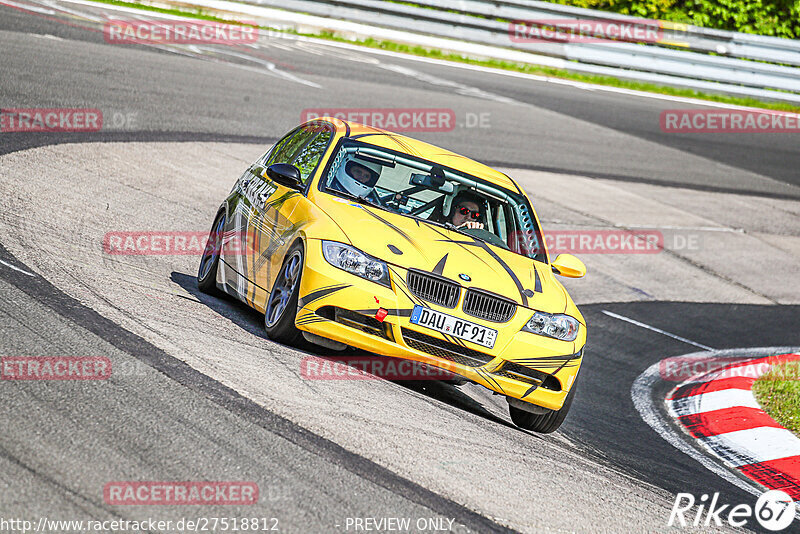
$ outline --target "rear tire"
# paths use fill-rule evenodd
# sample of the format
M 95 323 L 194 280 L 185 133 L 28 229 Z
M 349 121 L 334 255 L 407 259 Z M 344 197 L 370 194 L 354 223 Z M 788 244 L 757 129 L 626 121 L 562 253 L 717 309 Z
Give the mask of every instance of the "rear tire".
M 220 296 L 222 292 L 218 289 L 216 281 L 222 243 L 222 234 L 224 229 L 225 219 L 225 211 L 220 211 L 214 220 L 207 244 L 202 256 L 197 275 L 198 289 L 204 293 L 216 296 Z
M 282 344 L 295 345 L 301 340 L 302 332 L 294 326 L 297 312 L 299 288 L 304 262 L 304 253 L 302 243 L 297 243 L 290 248 L 285 258 L 267 301 L 265 315 L 265 329 L 269 338 Z
M 577 380 L 569 392 L 561 409 L 557 410 L 548 410 L 548 412 L 543 414 L 535 414 L 509 405 L 510 416 L 514 424 L 521 428 L 535 432 L 544 434 L 551 433 L 558 429 L 565 419 L 570 409 L 575 392 L 577 388 Z

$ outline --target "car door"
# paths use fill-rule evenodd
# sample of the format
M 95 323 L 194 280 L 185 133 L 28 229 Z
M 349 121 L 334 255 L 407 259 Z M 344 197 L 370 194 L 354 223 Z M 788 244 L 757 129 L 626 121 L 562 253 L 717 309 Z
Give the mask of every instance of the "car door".
M 263 312 L 269 290 L 272 286 L 289 246 L 293 243 L 303 223 L 307 221 L 307 209 L 297 208 L 307 201 L 303 193 L 277 183 L 266 176 L 266 168 L 277 163 L 287 163 L 296 166 L 300 171 L 302 184 L 307 185 L 334 134 L 332 128 L 323 124 L 319 126 L 298 128 L 259 165 L 253 165 L 252 174 L 260 182 L 249 221 L 249 231 L 252 236 L 252 246 L 248 246 L 248 278 L 252 282 L 246 298 L 256 308 Z
M 270 193 L 263 179 L 264 162 L 283 147 L 297 131 L 295 130 L 283 137 L 264 155 L 248 168 L 238 180 L 227 200 L 228 211 L 223 233 L 223 243 L 220 253 L 221 264 L 219 272 L 219 276 L 224 284 L 226 292 L 252 304 L 247 296 L 252 293 L 250 272 L 252 263 L 252 253 L 248 251 L 252 246 L 253 236 L 250 223 L 255 214 L 259 197 Z

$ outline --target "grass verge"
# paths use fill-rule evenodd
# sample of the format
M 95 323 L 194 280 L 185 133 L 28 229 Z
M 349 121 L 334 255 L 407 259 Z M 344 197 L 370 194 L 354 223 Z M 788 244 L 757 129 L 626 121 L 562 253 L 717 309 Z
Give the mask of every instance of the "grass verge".
M 309 33 L 301 33 L 285 29 L 284 33 L 353 44 L 362 46 L 418 56 L 530 74 L 599 85 L 674 96 L 692 98 L 735 105 L 781 111 L 800 112 L 800 105 L 784 102 L 763 101 L 757 99 L 710 93 L 612 77 L 580 73 L 532 64 L 511 62 L 493 59 L 476 59 L 425 47 L 369 38 L 361 40 L 346 39 L 331 32 Z M 162 13 L 232 24 L 236 22 L 210 14 L 200 9 L 165 8 L 121 0 L 91 0 L 95 2 L 134 8 Z M 278 32 L 273 27 L 268 30 Z
M 800 436 L 800 362 L 796 361 L 774 366 L 754 383 L 753 392 L 758 402 L 767 413 L 780 424 Z

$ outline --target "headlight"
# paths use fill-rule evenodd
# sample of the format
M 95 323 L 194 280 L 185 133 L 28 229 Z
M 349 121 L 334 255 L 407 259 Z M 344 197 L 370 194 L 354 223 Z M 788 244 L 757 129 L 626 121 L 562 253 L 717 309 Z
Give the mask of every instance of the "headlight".
M 562 314 L 550 314 L 537 311 L 522 329 L 524 331 L 546 336 L 565 341 L 575 341 L 579 330 L 579 321 L 570 316 Z
M 370 256 L 366 254 L 354 247 L 341 243 L 329 241 L 322 241 L 323 255 L 326 260 L 332 265 L 345 271 L 355 275 L 388 287 L 391 287 L 389 279 L 388 267 L 386 263 Z

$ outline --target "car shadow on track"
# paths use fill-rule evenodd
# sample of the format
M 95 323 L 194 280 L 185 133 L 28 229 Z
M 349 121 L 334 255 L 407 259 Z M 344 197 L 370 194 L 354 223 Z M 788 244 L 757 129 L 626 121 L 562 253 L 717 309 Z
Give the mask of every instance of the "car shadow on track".
M 170 277 L 171 281 L 181 287 L 203 304 L 219 315 L 227 319 L 233 324 L 251 334 L 264 339 L 268 339 L 263 328 L 263 315 L 233 298 L 223 295 L 217 297 L 202 292 L 198 289 L 196 276 L 173 271 Z
M 224 295 L 220 297 L 212 296 L 199 291 L 195 275 L 172 271 L 170 280 L 185 290 L 199 302 L 245 331 L 264 340 L 268 340 L 263 328 L 263 315 L 238 300 Z M 388 380 L 394 383 L 417 393 L 498 424 L 510 427 L 533 436 L 540 437 L 535 434 L 520 429 L 508 421 L 490 412 L 478 401 L 451 383 L 437 380 Z M 342 357 L 365 356 L 375 357 L 375 355 L 359 349 L 349 348 L 332 356 L 329 350 L 304 341 L 300 347 L 289 347 L 298 352 L 346 365 L 341 361 Z M 364 373 L 361 369 L 352 368 L 356 371 Z

